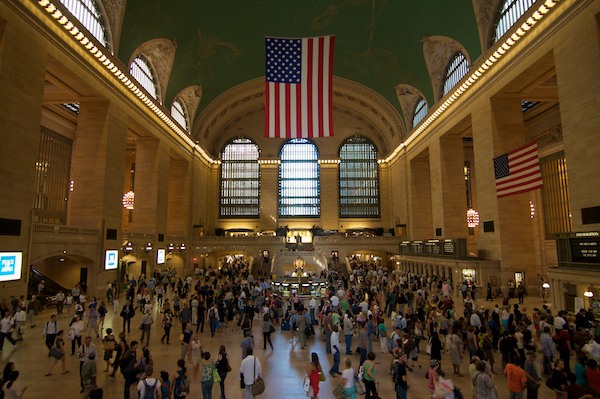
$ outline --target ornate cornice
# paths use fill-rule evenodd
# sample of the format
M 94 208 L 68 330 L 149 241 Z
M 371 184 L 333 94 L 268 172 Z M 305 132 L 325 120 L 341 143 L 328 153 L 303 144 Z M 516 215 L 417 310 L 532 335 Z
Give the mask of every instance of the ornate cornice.
M 449 37 L 441 36 L 427 36 L 422 39 L 424 56 L 425 60 L 432 84 L 436 101 L 443 97 L 443 88 L 446 70 L 451 58 L 455 53 L 460 52 L 465 56 L 471 66 L 471 61 L 469 55 L 461 44 Z
M 177 45 L 175 41 L 164 38 L 159 38 L 145 42 L 138 47 L 132 55 L 132 59 L 139 54 L 143 54 L 151 63 L 158 80 L 160 102 L 164 104 L 166 90 L 170 76 L 175 56 Z
M 495 22 L 495 17 L 502 2 L 501 0 L 473 0 L 473 6 L 478 27 L 481 48 L 484 53 L 490 46 L 490 39 L 493 33 Z
M 413 128 L 412 124 L 413 116 L 416 105 L 421 98 L 425 99 L 425 96 L 416 88 L 410 85 L 406 84 L 400 84 L 396 86 L 396 95 L 400 104 L 403 114 L 405 122 L 406 130 L 409 130 Z
M 111 34 L 111 39 L 113 54 L 118 54 L 118 50 L 120 42 L 120 38 L 127 0 L 96 0 L 98 6 L 105 15 L 107 20 L 107 30 Z
M 178 93 L 175 98 L 179 99 L 185 104 L 186 110 L 188 114 L 188 118 L 190 122 L 190 131 L 193 131 L 193 122 L 195 119 L 195 115 L 202 96 L 202 87 L 199 85 L 193 85 L 185 88 Z

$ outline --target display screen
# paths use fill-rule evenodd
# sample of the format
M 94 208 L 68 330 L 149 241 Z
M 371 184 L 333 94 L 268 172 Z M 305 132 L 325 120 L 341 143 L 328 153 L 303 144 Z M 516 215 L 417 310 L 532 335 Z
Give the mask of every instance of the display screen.
M 117 269 L 119 260 L 118 257 L 118 250 L 106 250 L 105 260 L 105 264 L 104 269 L 107 270 L 112 270 Z
M 572 262 L 591 263 L 600 263 L 600 238 L 596 237 L 591 237 L 587 238 L 570 238 Z
M 21 278 L 22 256 L 22 252 L 0 252 L 0 281 L 9 281 L 18 280 Z
M 165 262 L 166 249 L 158 249 L 157 252 L 157 264 L 164 264 Z

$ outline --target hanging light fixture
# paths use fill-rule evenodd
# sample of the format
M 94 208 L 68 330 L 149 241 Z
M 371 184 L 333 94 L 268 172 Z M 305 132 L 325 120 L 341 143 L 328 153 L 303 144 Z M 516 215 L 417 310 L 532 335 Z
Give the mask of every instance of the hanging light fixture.
M 132 210 L 134 209 L 134 198 L 135 196 L 133 191 L 126 192 L 123 196 L 122 202 L 125 209 Z
M 535 216 L 535 206 L 531 200 L 530 202 L 530 217 L 532 220 Z
M 473 228 L 479 225 L 480 217 L 479 218 L 479 213 L 474 209 L 471 208 L 467 210 L 467 224 L 469 228 Z
M 592 298 L 594 295 L 592 291 L 589 290 L 585 292 L 584 293 L 583 295 L 588 298 Z

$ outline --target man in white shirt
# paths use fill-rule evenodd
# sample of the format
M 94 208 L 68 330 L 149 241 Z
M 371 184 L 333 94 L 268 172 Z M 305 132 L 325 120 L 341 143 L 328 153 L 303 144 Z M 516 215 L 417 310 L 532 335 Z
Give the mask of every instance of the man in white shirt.
M 57 318 L 56 315 L 51 315 L 51 320 L 46 323 L 43 334 L 45 338 L 45 343 L 49 350 L 54 346 L 55 339 L 58 333 L 59 329 L 57 322 Z
M 339 301 L 340 301 L 338 296 L 337 295 L 333 295 L 330 299 L 334 311 L 335 311 L 339 305 Z
M 554 317 L 554 328 L 559 330 L 562 329 L 565 324 L 567 324 L 565 320 L 562 316 L 563 316 L 563 312 L 561 311 L 560 311 L 557 316 Z
M 316 325 L 317 324 L 315 316 L 316 300 L 312 295 L 309 304 L 309 310 L 311 323 L 312 325 Z
M 145 398 L 146 391 L 147 389 L 154 390 L 155 394 L 154 393 L 154 398 L 161 399 L 161 385 L 160 381 L 156 378 L 152 377 L 153 370 L 153 366 L 147 366 L 145 371 L 146 377 L 138 382 L 137 389 L 139 394 L 139 398 Z
M 240 367 L 240 372 L 242 376 L 245 386 L 245 399 L 252 399 L 255 397 L 252 393 L 252 386 L 254 383 L 256 377 L 261 376 L 262 378 L 262 369 L 260 360 L 253 355 L 253 350 L 250 346 L 247 350 L 247 355 L 242 361 Z
M 0 351 L 2 351 L 5 337 L 13 346 L 17 343 L 11 336 L 12 324 L 12 319 L 9 312 L 7 310 L 4 317 L 0 322 Z
M 329 372 L 334 378 L 336 374 L 340 374 L 339 367 L 341 355 L 341 346 L 339 340 L 339 333 L 338 326 L 334 324 L 330 339 L 331 351 L 334 357 L 334 362 L 332 367 Z
M 91 343 L 92 339 L 89 335 L 84 338 L 84 344 L 79 347 L 79 353 L 80 366 L 79 364 L 80 377 L 81 393 L 83 393 L 84 389 L 82 370 L 84 363 L 89 359 L 97 362 L 97 355 L 96 348 L 95 344 Z

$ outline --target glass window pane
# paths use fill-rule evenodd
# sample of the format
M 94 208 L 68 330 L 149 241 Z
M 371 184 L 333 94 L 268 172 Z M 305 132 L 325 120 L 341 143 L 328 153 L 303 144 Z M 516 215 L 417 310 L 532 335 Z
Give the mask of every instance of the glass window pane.
M 99 11 L 96 2 L 93 0 L 60 0 L 61 2 L 74 17 L 105 47 L 109 49 L 109 45 L 105 28 L 105 24 Z
M 464 55 L 459 52 L 454 57 L 447 70 L 444 85 L 444 90 L 443 95 L 445 95 L 467 74 L 469 70 L 469 65 L 468 61 Z
M 320 217 L 320 182 L 317 147 L 312 142 L 306 139 L 291 139 L 281 148 L 279 174 L 279 217 Z
M 260 181 L 260 170 L 258 162 L 259 154 L 259 147 L 247 138 L 238 138 L 227 144 L 221 154 L 221 177 L 220 200 L 220 217 L 225 218 L 255 218 L 259 217 Z
M 496 42 L 507 32 L 530 7 L 534 4 L 536 0 L 504 0 L 500 9 L 496 25 L 494 40 Z
M 130 74 L 154 99 L 158 99 L 158 94 L 157 89 L 156 80 L 151 68 L 147 59 L 141 55 L 135 57 L 130 66 Z

